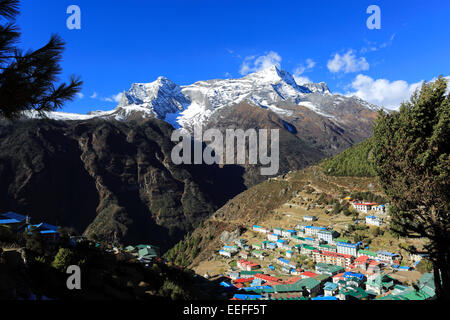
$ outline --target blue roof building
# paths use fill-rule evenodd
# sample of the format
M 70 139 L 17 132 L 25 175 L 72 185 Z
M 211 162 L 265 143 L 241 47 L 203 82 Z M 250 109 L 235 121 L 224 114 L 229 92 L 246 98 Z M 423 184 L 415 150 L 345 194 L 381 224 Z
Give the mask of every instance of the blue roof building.
M 233 285 L 227 282 L 223 281 L 220 283 L 220 287 L 221 286 L 228 288 L 233 287 Z
M 257 286 L 245 287 L 238 290 L 248 292 L 254 292 L 258 293 L 259 290 L 260 292 L 271 288 L 271 286 L 263 286 L 259 285 L 261 286 Z
M 27 218 L 27 217 L 13 212 L 9 212 L 0 215 L 0 224 L 6 225 L 7 224 L 13 224 L 22 222 L 26 220 Z
M 380 255 L 384 255 L 394 257 L 398 256 L 398 254 L 389 252 L 384 250 L 381 250 L 377 252 Z
M 345 272 L 343 276 L 343 278 L 348 278 L 355 277 L 359 279 L 361 282 L 364 279 L 365 275 L 360 273 L 346 272 Z
M 404 271 L 410 271 L 411 268 L 408 266 L 402 266 L 398 268 L 399 270 Z
M 257 295 L 241 294 L 235 294 L 233 298 L 241 300 L 253 300 L 262 299 L 262 295 Z
M 276 243 L 270 242 L 272 243 L 269 243 L 265 246 L 270 249 L 275 249 L 277 247 Z
M 325 227 L 311 226 L 307 226 L 304 228 L 309 229 L 322 230 L 326 230 L 326 229 Z
M 58 229 L 58 227 L 56 226 L 44 223 L 39 223 L 41 224 L 31 225 L 27 225 L 25 229 L 30 230 L 34 229 L 39 231 L 39 233 L 46 235 L 50 234 L 54 234 L 55 235 L 59 234 Z
M 252 287 L 257 287 L 262 285 L 262 279 L 258 278 L 256 278 L 252 281 L 251 286 Z
M 362 242 L 359 242 L 355 244 L 342 242 L 338 241 L 336 241 L 336 245 L 338 246 L 350 248 L 359 248 L 362 244 Z
M 285 264 L 290 264 L 290 261 L 289 261 L 285 259 L 280 257 L 281 258 L 278 258 L 279 261 Z
M 340 300 L 337 297 L 333 296 L 319 296 L 317 297 L 311 298 L 311 300 L 334 300 L 332 301 L 336 300 Z
M 336 283 L 330 282 L 326 282 L 324 286 L 324 291 L 333 291 L 337 289 L 338 288 L 338 284 Z

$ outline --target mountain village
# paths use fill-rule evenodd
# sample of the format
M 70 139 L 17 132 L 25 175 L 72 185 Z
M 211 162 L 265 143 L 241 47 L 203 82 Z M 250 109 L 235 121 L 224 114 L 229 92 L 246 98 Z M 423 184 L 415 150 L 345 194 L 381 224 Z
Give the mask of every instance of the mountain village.
M 320 202 L 327 195 L 319 189 L 306 185 L 296 196 L 282 206 L 268 219 L 246 226 L 246 232 L 217 248 L 211 265 L 228 265 L 226 270 L 213 269 L 202 271 L 194 269 L 205 290 L 211 291 L 225 299 L 244 300 L 421 300 L 435 299 L 435 291 L 433 275 L 416 271 L 417 266 L 425 256 L 400 253 L 400 248 L 396 243 L 380 242 L 383 233 L 389 229 L 389 204 L 357 200 L 353 200 L 350 196 L 329 196 L 330 201 Z M 104 251 L 120 260 L 135 261 L 140 263 L 146 268 L 152 268 L 155 262 L 167 264 L 158 247 L 148 244 L 121 246 L 89 241 L 84 237 L 70 237 L 73 246 L 86 241 L 99 250 Z M 60 231 L 58 227 L 46 223 L 32 224 L 30 217 L 12 212 L 0 214 L 0 226 L 18 232 L 37 230 L 45 240 L 51 241 L 58 238 Z M 371 241 L 364 238 L 356 242 L 350 231 L 356 229 L 368 234 L 374 234 L 376 241 Z M 329 212 L 338 203 L 347 210 L 348 216 Z M 411 277 L 399 275 L 411 274 Z
M 217 254 L 231 266 L 221 278 L 220 285 L 234 293 L 232 300 L 411 300 L 425 300 L 432 299 L 436 296 L 432 273 L 425 273 L 418 280 L 414 287 L 396 279 L 395 274 L 399 272 L 412 272 L 424 256 L 411 254 L 406 258 L 388 248 L 382 250 L 372 251 L 370 246 L 361 241 L 354 243 L 341 237 L 340 233 L 328 226 L 318 226 L 318 217 L 311 215 L 304 215 L 300 224 L 293 225 L 291 229 L 256 225 L 250 226 L 248 233 L 252 233 L 252 241 L 241 238 L 223 246 Z M 354 201 L 348 197 L 342 200 L 347 201 L 352 208 L 360 214 L 365 215 L 364 219 L 355 220 L 354 224 L 364 224 L 371 228 L 382 228 L 389 219 L 387 212 L 388 204 L 380 204 L 369 202 Z

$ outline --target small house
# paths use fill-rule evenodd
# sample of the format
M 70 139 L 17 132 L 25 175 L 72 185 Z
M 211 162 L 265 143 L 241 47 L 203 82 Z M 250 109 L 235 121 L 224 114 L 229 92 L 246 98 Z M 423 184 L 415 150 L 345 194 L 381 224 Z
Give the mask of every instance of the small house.
M 326 282 L 323 289 L 324 291 L 324 296 L 336 296 L 339 291 L 339 287 L 336 283 L 330 282 Z

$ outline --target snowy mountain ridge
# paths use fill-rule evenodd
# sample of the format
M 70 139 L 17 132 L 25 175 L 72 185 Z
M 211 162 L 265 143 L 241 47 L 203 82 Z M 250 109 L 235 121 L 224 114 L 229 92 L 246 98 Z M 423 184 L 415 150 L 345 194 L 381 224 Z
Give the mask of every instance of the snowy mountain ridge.
M 159 77 L 156 81 L 149 83 L 134 83 L 128 91 L 124 92 L 121 100 L 116 108 L 110 111 L 101 111 L 91 112 L 86 115 L 70 114 L 62 112 L 53 112 L 48 114 L 49 118 L 60 120 L 84 120 L 94 118 L 104 118 L 125 121 L 130 119 L 155 117 L 169 122 L 176 128 L 192 129 L 195 125 L 202 125 L 212 117 L 217 110 L 238 104 L 245 101 L 265 109 L 269 109 L 283 118 L 295 116 L 297 106 L 303 106 L 322 116 L 338 122 L 342 121 L 346 112 L 351 112 L 351 108 L 356 105 L 374 112 L 380 108 L 358 98 L 332 94 L 325 82 L 298 85 L 290 73 L 273 66 L 258 72 L 252 73 L 240 79 L 224 79 L 200 81 L 190 85 L 180 86 L 165 77 Z

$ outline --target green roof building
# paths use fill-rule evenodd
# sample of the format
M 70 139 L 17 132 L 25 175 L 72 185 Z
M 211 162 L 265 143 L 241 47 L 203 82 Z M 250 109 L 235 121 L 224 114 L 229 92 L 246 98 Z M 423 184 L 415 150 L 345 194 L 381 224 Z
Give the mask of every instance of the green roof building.
M 155 249 L 150 247 L 146 247 L 139 250 L 138 253 L 139 258 L 147 259 L 151 259 L 159 257 L 158 256 L 158 254 Z
M 243 276 L 253 276 L 257 274 L 263 274 L 263 271 L 240 271 L 241 278 Z
M 295 283 L 291 284 L 287 284 L 275 285 L 273 287 L 273 291 L 277 293 L 294 292 L 302 292 L 305 288 L 310 294 L 318 292 L 320 289 L 320 281 L 317 280 L 313 278 L 306 278 L 300 280 Z
M 376 295 L 382 294 L 382 293 L 386 292 L 391 289 L 394 288 L 395 282 L 394 284 L 395 279 L 394 279 L 388 275 L 384 274 L 380 274 L 380 275 L 374 278 L 369 279 L 366 283 L 366 286 L 367 290 Z
M 426 273 L 420 278 L 416 284 L 418 288 L 418 290 L 412 287 L 410 287 L 401 294 L 395 296 L 404 300 L 429 300 L 434 299 L 436 295 L 435 290 L 434 277 L 432 273 Z
M 319 247 L 319 249 L 326 251 L 333 252 L 337 252 L 337 247 L 333 245 L 324 244 L 320 244 Z
M 340 295 L 342 300 L 367 300 L 369 296 L 363 289 L 359 287 L 358 288 L 350 287 L 352 288 L 348 287 L 340 291 Z
M 322 283 L 324 283 L 328 281 L 329 279 L 330 281 L 331 275 L 325 274 L 321 274 L 313 278 L 315 279 Z
M 140 244 L 135 247 L 138 251 L 139 250 L 146 248 L 152 248 L 158 255 L 160 252 L 160 248 L 156 246 L 148 244 Z
M 315 267 L 315 271 L 320 274 L 328 275 L 332 276 L 345 271 L 345 269 L 344 268 L 340 266 L 322 263 L 317 263 Z
M 367 250 L 358 250 L 358 257 L 361 256 L 367 256 L 371 258 L 377 258 L 378 254 L 375 252 Z

